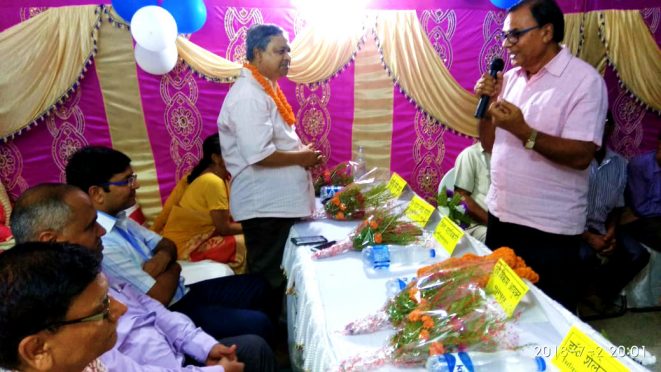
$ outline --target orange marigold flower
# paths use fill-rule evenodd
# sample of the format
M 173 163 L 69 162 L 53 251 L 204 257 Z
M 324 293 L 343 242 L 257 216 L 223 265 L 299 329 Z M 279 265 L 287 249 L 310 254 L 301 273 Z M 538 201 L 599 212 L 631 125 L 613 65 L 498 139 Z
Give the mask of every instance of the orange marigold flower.
M 408 318 L 410 321 L 415 322 L 420 320 L 423 313 L 420 310 L 416 309 L 409 313 Z
M 382 243 L 383 239 L 382 235 L 381 233 L 377 233 L 374 235 L 374 239 L 375 243 L 379 244 Z
M 514 270 L 522 279 L 526 279 L 530 281 L 532 283 L 537 283 L 539 280 L 539 275 L 529 267 L 525 267 L 523 268 L 518 268 Z
M 429 340 L 430 336 L 430 334 L 428 330 L 424 329 L 420 332 L 419 337 L 420 338 L 424 340 Z
M 435 323 L 434 322 L 433 318 L 432 318 L 428 316 L 424 316 L 421 318 L 423 322 L 423 328 L 425 329 L 429 329 L 433 328 Z
M 339 207 L 341 211 L 345 211 L 347 208 L 345 204 L 343 203 L 341 203 Z
M 332 203 L 337 206 L 339 206 L 341 204 L 340 200 L 338 196 L 334 196 L 332 199 Z
M 291 106 L 288 102 L 286 97 L 279 86 L 276 84 L 275 91 L 273 87 L 259 71 L 254 65 L 248 63 L 244 63 L 244 67 L 252 72 L 252 74 L 255 79 L 262 87 L 267 95 L 271 97 L 276 104 L 278 111 L 284 120 L 289 126 L 294 125 L 296 121 L 296 117 Z
M 341 220 L 345 219 L 345 217 L 344 213 L 340 211 L 341 212 L 337 212 L 337 214 L 335 216 L 337 220 Z
M 375 221 L 373 220 L 369 222 L 369 224 L 372 229 L 376 229 L 378 227 L 378 223 Z
M 444 347 L 442 343 L 438 342 L 432 342 L 429 349 L 430 355 L 441 355 L 445 353 Z

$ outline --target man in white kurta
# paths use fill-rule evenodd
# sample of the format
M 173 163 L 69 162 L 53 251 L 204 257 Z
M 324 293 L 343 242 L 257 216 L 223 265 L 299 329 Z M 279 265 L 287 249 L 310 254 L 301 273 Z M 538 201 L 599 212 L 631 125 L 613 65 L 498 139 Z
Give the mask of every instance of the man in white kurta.
M 263 274 L 277 293 L 284 292 L 284 278 L 280 269 L 284 248 L 290 227 L 302 217 L 310 216 L 314 209 L 314 193 L 311 176 L 308 169 L 323 160 L 321 154 L 309 145 L 303 145 L 296 132 L 294 124 L 295 118 L 277 84 L 277 80 L 287 75 L 290 59 L 289 54 L 290 48 L 281 28 L 273 25 L 255 25 L 247 32 L 247 64 L 225 98 L 218 120 L 219 133 L 222 153 L 226 166 L 232 177 L 230 200 L 230 210 L 233 217 L 242 224 L 246 241 L 248 272 Z

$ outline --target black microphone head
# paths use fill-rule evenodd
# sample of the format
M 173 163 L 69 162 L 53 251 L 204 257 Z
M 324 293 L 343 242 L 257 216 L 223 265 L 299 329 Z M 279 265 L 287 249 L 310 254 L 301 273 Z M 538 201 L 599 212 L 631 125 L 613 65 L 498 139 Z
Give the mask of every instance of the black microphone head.
M 499 58 L 494 58 L 491 62 L 490 66 L 490 70 L 498 72 L 498 71 L 502 71 L 504 67 L 504 63 L 503 59 Z

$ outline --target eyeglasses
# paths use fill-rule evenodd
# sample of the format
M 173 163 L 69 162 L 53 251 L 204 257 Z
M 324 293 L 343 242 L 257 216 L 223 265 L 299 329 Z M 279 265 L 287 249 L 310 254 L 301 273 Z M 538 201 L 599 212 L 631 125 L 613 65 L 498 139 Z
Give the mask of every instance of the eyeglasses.
M 105 187 L 112 185 L 117 186 L 125 186 L 134 187 L 137 180 L 138 176 L 137 174 L 133 173 L 127 179 L 120 181 L 106 182 L 101 185 Z
M 520 30 L 514 29 L 506 32 L 502 31 L 497 35 L 498 41 L 506 40 L 512 45 L 516 44 L 519 41 L 520 37 L 528 32 L 541 27 L 538 25 L 534 26 Z
M 88 322 L 97 321 L 101 320 L 108 319 L 110 312 L 110 298 L 106 295 L 103 301 L 103 310 L 95 314 L 85 317 L 72 320 L 60 321 L 51 323 L 44 326 L 44 329 L 55 330 L 60 327 L 74 324 Z

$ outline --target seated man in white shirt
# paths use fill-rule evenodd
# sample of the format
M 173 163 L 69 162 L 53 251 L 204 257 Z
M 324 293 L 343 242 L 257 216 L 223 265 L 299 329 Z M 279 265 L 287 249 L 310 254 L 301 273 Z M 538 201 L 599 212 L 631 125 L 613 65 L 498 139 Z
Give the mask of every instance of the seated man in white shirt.
M 479 141 L 463 150 L 458 156 L 455 162 L 455 192 L 461 194 L 467 208 L 467 213 L 474 222 L 466 229 L 467 233 L 484 243 L 486 238 L 488 212 L 485 200 L 490 184 L 490 151 L 486 151 Z
M 102 355 L 101 360 L 109 371 L 187 371 L 208 370 L 223 371 L 217 366 L 221 366 L 227 371 L 241 371 L 245 362 L 245 370 L 262 371 L 275 371 L 274 359 L 270 349 L 264 340 L 257 336 L 248 335 L 219 339 L 220 343 L 199 328 L 185 315 L 168 310 L 157 301 L 138 291 L 131 285 L 105 272 L 109 286 L 108 291 L 111 297 L 127 306 L 126 315 L 118 320 L 116 343 L 112 350 Z M 103 249 L 100 237 L 106 232 L 96 221 L 97 214 L 87 195 L 76 187 L 62 184 L 44 184 L 29 189 L 17 201 L 12 216 L 13 232 L 18 242 L 35 241 L 51 241 L 77 243 L 101 257 Z M 216 367 L 198 368 L 194 365 L 183 365 L 192 361 L 204 365 Z

